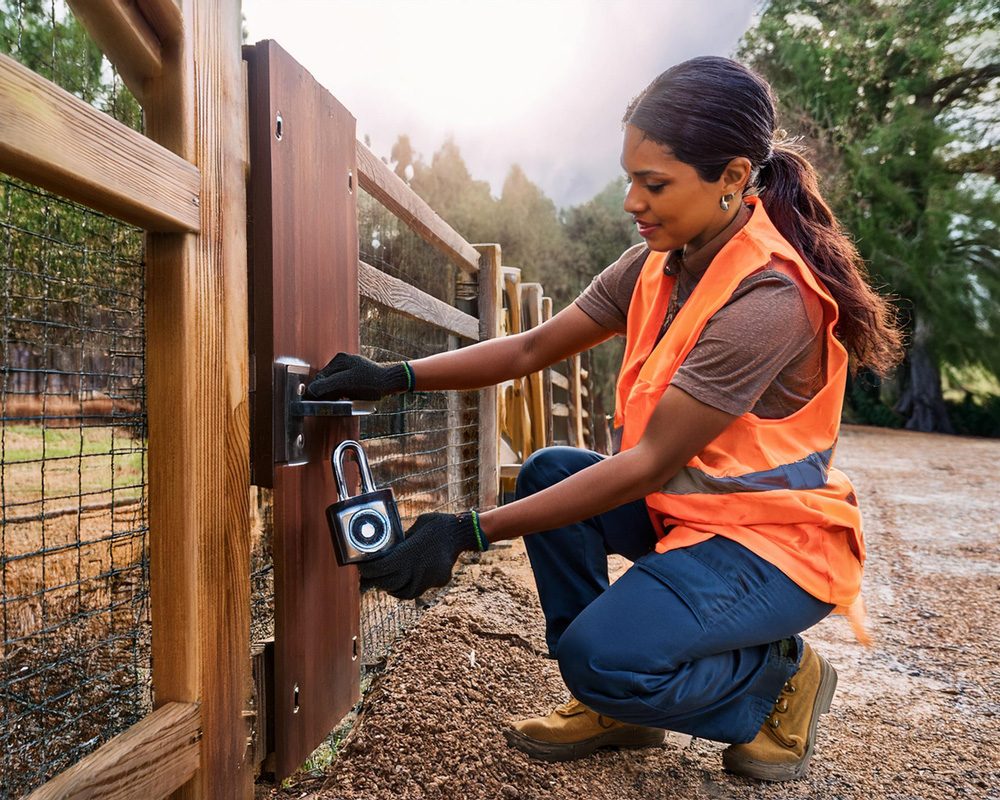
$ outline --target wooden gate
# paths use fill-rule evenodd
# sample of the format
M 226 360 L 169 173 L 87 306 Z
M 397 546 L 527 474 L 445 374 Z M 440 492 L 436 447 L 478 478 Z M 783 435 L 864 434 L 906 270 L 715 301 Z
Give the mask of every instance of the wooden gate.
M 357 569 L 337 567 L 325 517 L 325 507 L 337 498 L 329 460 L 332 448 L 343 439 L 357 437 L 357 424 L 349 417 L 316 417 L 303 420 L 301 455 L 282 454 L 282 404 L 278 361 L 291 358 L 319 369 L 335 351 L 358 352 L 358 253 L 355 190 L 355 121 L 352 115 L 299 64 L 272 41 L 247 48 L 251 177 L 249 197 L 250 241 L 252 417 L 251 424 L 253 482 L 273 489 L 275 596 L 275 634 L 272 696 L 275 752 L 274 773 L 279 780 L 293 772 L 351 708 L 359 694 L 358 634 L 359 602 Z

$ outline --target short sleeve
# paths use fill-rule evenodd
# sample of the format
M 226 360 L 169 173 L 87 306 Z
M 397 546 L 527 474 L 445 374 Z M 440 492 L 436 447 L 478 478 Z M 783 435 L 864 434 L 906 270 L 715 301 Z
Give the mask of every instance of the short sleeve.
M 749 412 L 787 366 L 798 360 L 800 355 L 812 348 L 819 333 L 822 311 L 818 299 L 810 294 L 807 299 L 794 280 L 781 272 L 765 269 L 745 279 L 735 291 L 731 300 L 708 321 L 697 343 L 673 377 L 671 383 L 702 402 L 727 413 L 739 416 Z M 816 306 L 807 309 L 807 301 Z
M 599 273 L 575 301 L 576 305 L 601 326 L 622 335 L 626 332 L 628 310 L 635 285 L 649 251 L 642 243 L 628 249 L 613 263 Z

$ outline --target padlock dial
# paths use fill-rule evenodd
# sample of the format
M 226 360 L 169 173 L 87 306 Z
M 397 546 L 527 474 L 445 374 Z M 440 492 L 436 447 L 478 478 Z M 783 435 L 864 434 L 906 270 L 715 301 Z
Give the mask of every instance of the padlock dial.
M 390 528 L 389 522 L 383 514 L 372 508 L 364 508 L 352 515 L 348 525 L 348 532 L 351 545 L 361 552 L 376 552 L 384 546 L 389 536 Z

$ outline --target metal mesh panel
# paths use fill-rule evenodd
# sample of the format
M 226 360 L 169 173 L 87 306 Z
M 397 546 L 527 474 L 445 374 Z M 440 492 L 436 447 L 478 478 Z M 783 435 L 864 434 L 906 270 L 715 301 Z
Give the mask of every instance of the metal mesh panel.
M 360 191 L 358 197 L 357 206 L 360 256 L 361 260 L 449 304 L 455 304 L 456 267 L 366 192 Z M 364 342 L 365 331 L 363 321 L 361 333 Z
M 374 415 L 361 419 L 361 434 L 377 486 L 393 488 L 404 526 L 409 526 L 420 514 L 435 511 L 459 512 L 476 506 L 478 499 L 478 395 L 474 392 L 415 392 L 383 399 Z M 360 252 L 364 261 L 448 303 L 455 304 L 457 270 L 446 258 L 425 243 L 364 192 L 358 202 Z M 457 338 L 428 323 L 408 318 L 362 298 L 360 306 L 360 335 L 363 355 L 379 362 L 411 360 L 458 347 Z M 420 612 L 420 601 L 399 601 L 377 590 L 363 593 L 361 627 L 364 663 L 368 666 L 377 665 Z
M 0 748 L 0 800 L 22 796 L 143 717 L 151 707 L 147 555 L 144 278 L 142 231 L 0 174 L 0 281 L 3 285 L 0 390 Z M 140 108 L 61 2 L 0 0 L 0 50 L 135 129 L 141 127 Z
M 0 182 L 0 279 L 3 283 L 0 475 L 0 585 L 2 589 L 0 624 L 4 657 L 0 667 L 0 761 L 5 778 L 0 796 L 14 796 L 48 778 L 143 716 L 150 706 L 146 494 L 142 232 L 3 177 Z

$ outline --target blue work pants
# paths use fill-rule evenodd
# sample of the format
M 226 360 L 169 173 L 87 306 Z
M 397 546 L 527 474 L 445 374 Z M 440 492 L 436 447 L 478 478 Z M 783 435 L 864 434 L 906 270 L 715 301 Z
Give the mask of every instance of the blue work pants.
M 654 552 L 656 537 L 643 499 L 564 527 L 527 536 L 525 543 L 546 622 L 546 641 L 572 694 L 595 711 L 625 722 L 676 731 L 728 743 L 750 742 L 768 716 L 786 680 L 796 672 L 803 647 L 798 634 L 828 615 L 834 606 L 812 597 L 772 565 L 734 541 L 717 536 L 699 544 L 662 553 Z M 551 447 L 535 452 L 524 464 L 517 480 L 517 498 L 536 493 L 599 461 L 603 457 L 586 449 Z M 607 557 L 612 552 L 632 560 L 634 565 L 609 588 Z

